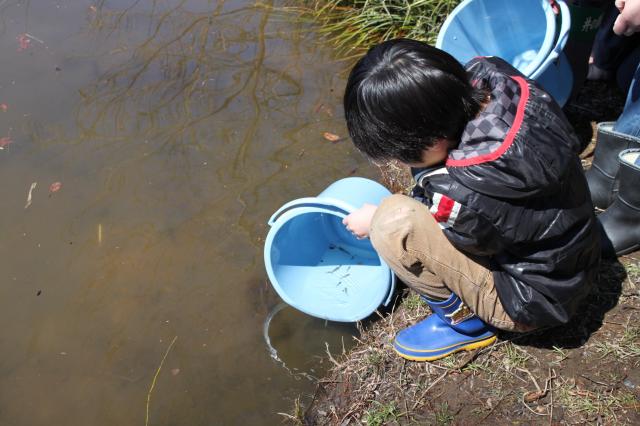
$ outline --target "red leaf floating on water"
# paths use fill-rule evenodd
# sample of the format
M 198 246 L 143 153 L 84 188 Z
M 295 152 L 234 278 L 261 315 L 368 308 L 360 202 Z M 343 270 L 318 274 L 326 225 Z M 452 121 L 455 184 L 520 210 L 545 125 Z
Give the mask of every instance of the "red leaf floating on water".
M 0 148 L 4 149 L 7 146 L 13 143 L 13 141 L 9 138 L 11 137 L 3 137 L 1 138 L 0 139 Z
M 52 193 L 56 192 L 60 190 L 62 185 L 61 182 L 55 182 L 50 185 L 49 192 Z
M 24 34 L 20 34 L 17 38 L 19 45 L 18 52 L 25 50 L 30 47 L 31 43 L 31 39 L 28 37 L 26 33 L 22 33 Z
M 340 141 L 341 139 L 341 137 L 335 134 L 328 132 L 324 132 L 323 135 L 324 138 L 329 141 L 334 143 Z

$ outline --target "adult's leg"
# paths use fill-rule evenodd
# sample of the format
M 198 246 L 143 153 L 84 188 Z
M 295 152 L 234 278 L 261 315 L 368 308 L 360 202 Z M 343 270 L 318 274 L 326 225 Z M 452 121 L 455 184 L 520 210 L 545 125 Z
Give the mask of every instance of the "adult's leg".
M 446 299 L 452 292 L 458 295 L 467 306 L 486 323 L 505 330 L 523 330 L 527 328 L 515 323 L 506 313 L 496 293 L 492 275 L 487 259 L 470 257 L 459 251 L 449 242 L 425 205 L 404 195 L 393 195 L 382 202 L 372 220 L 370 236 L 373 245 L 380 255 L 401 279 L 406 284 L 417 292 L 430 298 Z
M 632 82 L 629 88 L 625 105 L 622 113 L 614 126 L 614 130 L 631 136 L 640 137 L 640 64 L 637 64 Z

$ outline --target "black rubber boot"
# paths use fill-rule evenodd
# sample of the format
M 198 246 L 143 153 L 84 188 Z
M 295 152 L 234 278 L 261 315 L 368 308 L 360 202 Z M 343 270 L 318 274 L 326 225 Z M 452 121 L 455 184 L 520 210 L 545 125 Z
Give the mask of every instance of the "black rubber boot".
M 597 125 L 596 144 L 593 162 L 591 168 L 587 170 L 586 175 L 593 204 L 598 208 L 605 209 L 614 201 L 619 182 L 617 176 L 620 165 L 618 158 L 618 154 L 625 149 L 636 148 L 640 148 L 640 138 L 627 135 L 613 130 L 613 126 L 616 122 L 604 122 Z
M 607 210 L 598 216 L 603 231 L 602 236 L 603 256 L 610 257 L 623 255 L 640 249 L 640 148 L 623 150 L 619 155 L 620 168 L 618 173 L 619 181 L 619 190 L 613 203 Z

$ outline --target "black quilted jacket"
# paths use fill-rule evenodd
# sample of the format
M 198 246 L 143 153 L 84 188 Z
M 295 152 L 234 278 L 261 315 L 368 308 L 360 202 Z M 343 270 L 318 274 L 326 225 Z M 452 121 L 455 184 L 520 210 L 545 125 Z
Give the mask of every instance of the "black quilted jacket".
M 435 170 L 415 169 L 414 174 L 417 183 L 412 195 L 428 205 L 450 242 L 459 249 L 470 254 L 490 257 L 497 293 L 505 309 L 514 321 L 533 326 L 552 326 L 566 323 L 590 290 L 595 280 L 600 257 L 599 239 L 591 199 L 578 155 L 580 144 L 560 108 L 541 87 L 498 58 L 477 58 L 466 64 L 473 84 L 490 91 L 489 105 L 467 125 L 458 148 L 451 151 L 444 167 Z

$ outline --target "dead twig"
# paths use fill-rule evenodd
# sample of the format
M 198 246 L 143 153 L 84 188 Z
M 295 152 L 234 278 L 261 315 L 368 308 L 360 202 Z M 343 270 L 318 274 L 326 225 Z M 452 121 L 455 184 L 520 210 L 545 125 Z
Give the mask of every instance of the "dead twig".
M 428 386 L 427 388 L 422 394 L 419 399 L 417 399 L 412 408 L 412 411 L 416 409 L 416 408 L 419 404 L 433 387 L 446 377 L 450 372 L 450 370 L 446 371 Z
M 481 422 L 483 421 L 490 416 L 501 403 L 506 397 L 509 394 L 506 394 L 502 396 L 495 405 L 493 405 L 488 413 L 487 412 L 480 421 Z
M 583 375 L 581 374 L 580 376 L 596 384 L 607 387 L 613 387 L 611 386 L 613 385 L 609 384 L 595 380 L 585 375 Z
M 173 346 L 178 336 L 175 336 L 166 351 L 157 369 L 148 392 L 147 398 L 146 411 L 145 426 L 148 426 L 149 422 L 149 411 L 151 395 L 164 362 Z
M 325 342 L 326 352 L 328 356 L 330 361 L 336 366 L 339 367 L 340 365 L 333 357 L 330 352 L 328 342 Z

